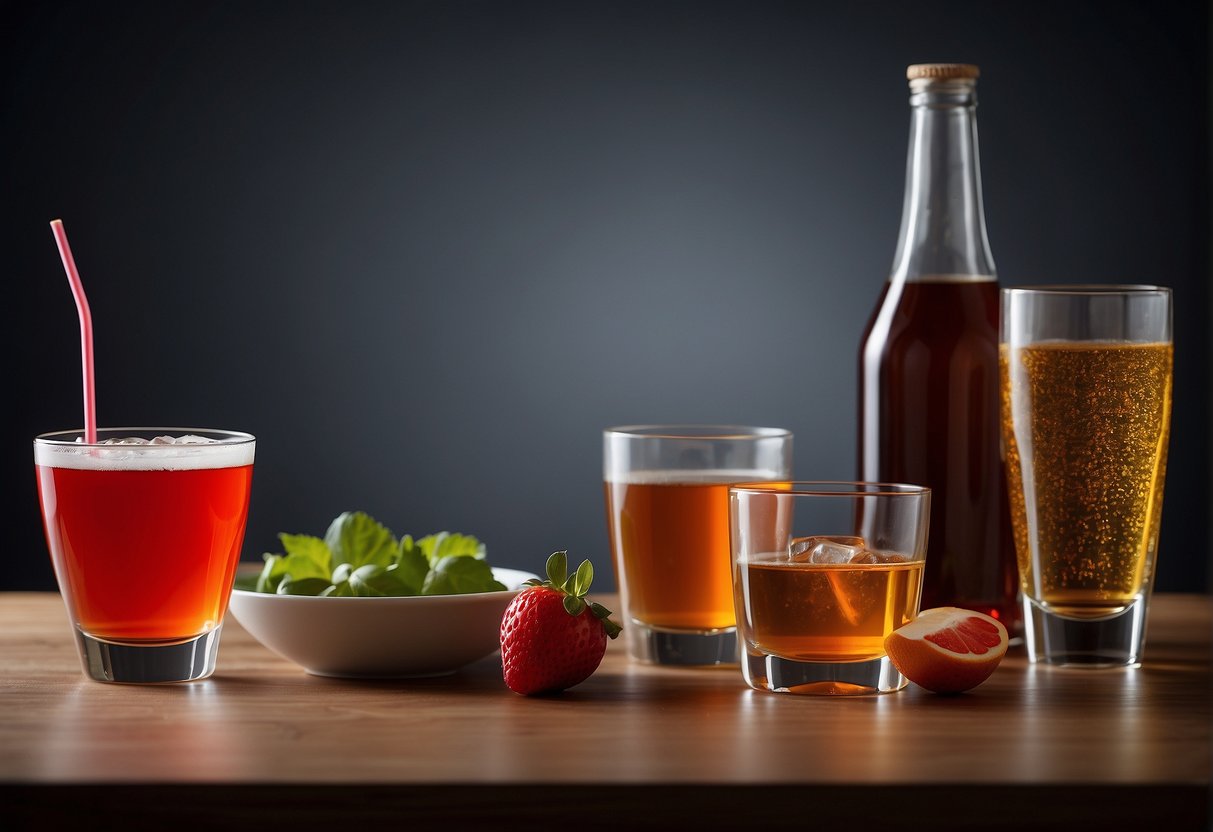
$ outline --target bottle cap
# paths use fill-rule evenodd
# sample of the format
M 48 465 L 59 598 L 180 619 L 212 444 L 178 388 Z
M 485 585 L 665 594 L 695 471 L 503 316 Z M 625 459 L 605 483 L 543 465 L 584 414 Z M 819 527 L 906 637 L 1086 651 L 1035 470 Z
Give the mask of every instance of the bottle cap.
M 908 80 L 928 79 L 935 80 L 962 79 L 977 79 L 981 74 L 978 66 L 970 64 L 952 63 L 927 63 L 910 65 L 907 69 L 906 74 Z

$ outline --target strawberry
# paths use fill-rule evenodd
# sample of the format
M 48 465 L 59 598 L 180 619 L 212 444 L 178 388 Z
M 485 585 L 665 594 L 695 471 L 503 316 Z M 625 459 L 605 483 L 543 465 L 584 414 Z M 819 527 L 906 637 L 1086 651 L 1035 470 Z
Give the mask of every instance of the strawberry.
M 536 579 L 527 582 L 528 588 L 515 597 L 504 613 L 500 633 L 504 680 L 509 689 L 524 695 L 565 690 L 585 680 L 597 669 L 605 652 L 608 637 L 614 640 L 622 628 L 609 618 L 611 612 L 597 603 L 587 603 L 584 599 L 593 578 L 593 567 L 586 559 L 572 576 L 567 576 L 567 552 L 552 553 L 546 564 L 548 580 L 541 582 Z

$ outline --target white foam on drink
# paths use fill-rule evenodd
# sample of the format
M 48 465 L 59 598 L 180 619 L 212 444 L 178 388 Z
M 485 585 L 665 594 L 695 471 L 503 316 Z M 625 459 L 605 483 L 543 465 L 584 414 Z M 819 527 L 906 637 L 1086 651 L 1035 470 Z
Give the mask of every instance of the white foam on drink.
M 777 471 L 769 469 L 725 469 L 721 470 L 657 470 L 624 472 L 606 476 L 605 480 L 611 483 L 633 485 L 692 485 L 725 484 L 786 479 Z
M 251 440 L 219 441 L 187 434 L 179 437 L 159 436 L 149 440 L 136 437 L 103 440 L 101 447 L 64 443 L 35 442 L 35 464 L 42 466 L 86 470 L 136 470 L 161 471 L 217 469 L 250 465 L 254 463 L 255 443 Z

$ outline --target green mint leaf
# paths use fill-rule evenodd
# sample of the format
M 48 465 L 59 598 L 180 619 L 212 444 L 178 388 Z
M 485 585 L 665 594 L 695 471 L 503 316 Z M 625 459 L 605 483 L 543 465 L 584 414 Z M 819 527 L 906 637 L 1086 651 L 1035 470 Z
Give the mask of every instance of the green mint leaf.
M 567 580 L 567 553 L 563 551 L 558 551 L 551 554 L 547 560 L 545 565 L 545 569 L 548 579 L 553 587 L 559 587 L 563 588 Z
M 473 536 L 443 531 L 415 541 L 407 535 L 398 541 L 389 529 L 364 512 L 344 512 L 332 521 L 324 537 L 283 533 L 278 535 L 287 554 L 265 554 L 265 565 L 258 576 L 243 579 L 250 588 L 269 593 L 316 595 L 326 597 L 363 597 L 456 594 L 505 590 L 505 586 L 494 579 L 486 560 L 486 546 Z
M 330 574 L 329 569 L 319 566 L 309 555 L 284 555 L 276 565 L 274 571 L 280 574 L 288 574 L 296 580 L 300 580 L 312 578 L 321 578 L 328 582 Z
M 416 544 L 422 551 L 428 560 L 432 562 L 434 549 L 447 535 L 446 531 L 429 535 L 418 540 Z
M 356 597 L 398 597 L 415 595 L 419 593 L 401 582 L 399 572 L 395 566 L 384 568 L 376 564 L 367 564 L 353 571 L 348 582 L 351 594 Z
M 331 524 L 323 540 L 331 552 L 333 565 L 348 563 L 355 568 L 368 564 L 375 564 L 385 567 L 391 563 L 397 551 L 397 542 L 391 531 L 363 512 L 345 512 L 338 516 Z
M 380 597 L 386 594 L 382 579 L 386 574 L 386 568 L 377 564 L 366 564 L 354 570 L 350 575 L 348 583 L 355 597 Z
M 383 576 L 377 580 L 376 585 L 382 589 L 385 595 L 395 597 L 413 596 L 420 595 L 423 579 L 419 580 L 400 569 L 399 565 L 394 565 L 388 567 Z
M 332 556 L 328 547 L 322 539 L 308 535 L 296 535 L 284 533 L 278 535 L 288 557 L 295 558 L 299 564 L 309 560 L 316 565 L 318 571 L 328 575 L 332 570 Z
M 279 554 L 265 553 L 263 556 L 265 564 L 257 580 L 256 591 L 270 593 L 274 593 L 287 571 L 283 563 L 285 557 Z
M 414 595 L 421 594 L 427 574 L 430 570 L 430 563 L 421 548 L 413 542 L 411 537 L 407 536 L 401 540 L 396 563 L 391 567 L 402 587 L 408 590 L 407 594 Z
M 583 596 L 588 592 L 593 579 L 593 567 L 589 560 L 583 560 L 576 571 L 574 585 L 575 594 L 579 597 Z
M 578 616 L 585 610 L 586 606 L 585 602 L 580 598 L 574 595 L 570 595 L 566 594 L 563 598 L 563 605 L 567 613 L 572 616 Z
M 342 563 L 333 570 L 331 577 L 331 582 L 335 585 L 348 581 L 349 577 L 354 568 L 348 563 Z
M 504 590 L 505 586 L 493 578 L 491 569 L 485 561 L 470 557 L 455 555 L 443 557 L 435 563 L 427 575 L 422 590 L 422 595 L 436 595 L 461 594 Z
M 298 579 L 289 576 L 277 586 L 276 594 L 283 595 L 317 596 L 330 586 L 328 579 L 314 577 Z
M 327 547 L 318 539 L 300 535 L 279 534 L 288 555 L 267 553 L 264 555 L 265 565 L 256 582 L 255 588 L 257 592 L 291 594 L 303 594 L 298 591 L 282 592 L 281 586 L 288 575 L 296 581 L 315 578 L 324 579 L 327 586 L 329 573 L 328 563 L 329 555 Z
M 441 558 L 451 556 L 469 556 L 482 560 L 486 557 L 485 545 L 473 536 L 443 531 L 420 539 L 417 544 L 422 550 L 432 566 Z
M 343 582 L 332 585 L 319 594 L 323 597 L 353 597 L 353 592 L 348 581 Z

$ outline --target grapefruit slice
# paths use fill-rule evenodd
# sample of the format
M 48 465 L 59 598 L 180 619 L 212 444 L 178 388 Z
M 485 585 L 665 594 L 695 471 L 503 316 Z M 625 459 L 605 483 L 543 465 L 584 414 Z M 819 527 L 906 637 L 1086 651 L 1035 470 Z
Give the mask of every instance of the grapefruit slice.
M 986 680 L 993 672 L 1007 651 L 1008 635 L 1004 626 L 994 618 L 974 611 L 952 607 L 942 607 L 922 611 L 915 620 L 890 633 L 884 641 L 885 650 L 895 667 L 913 683 L 937 693 L 955 693 L 971 689 Z

